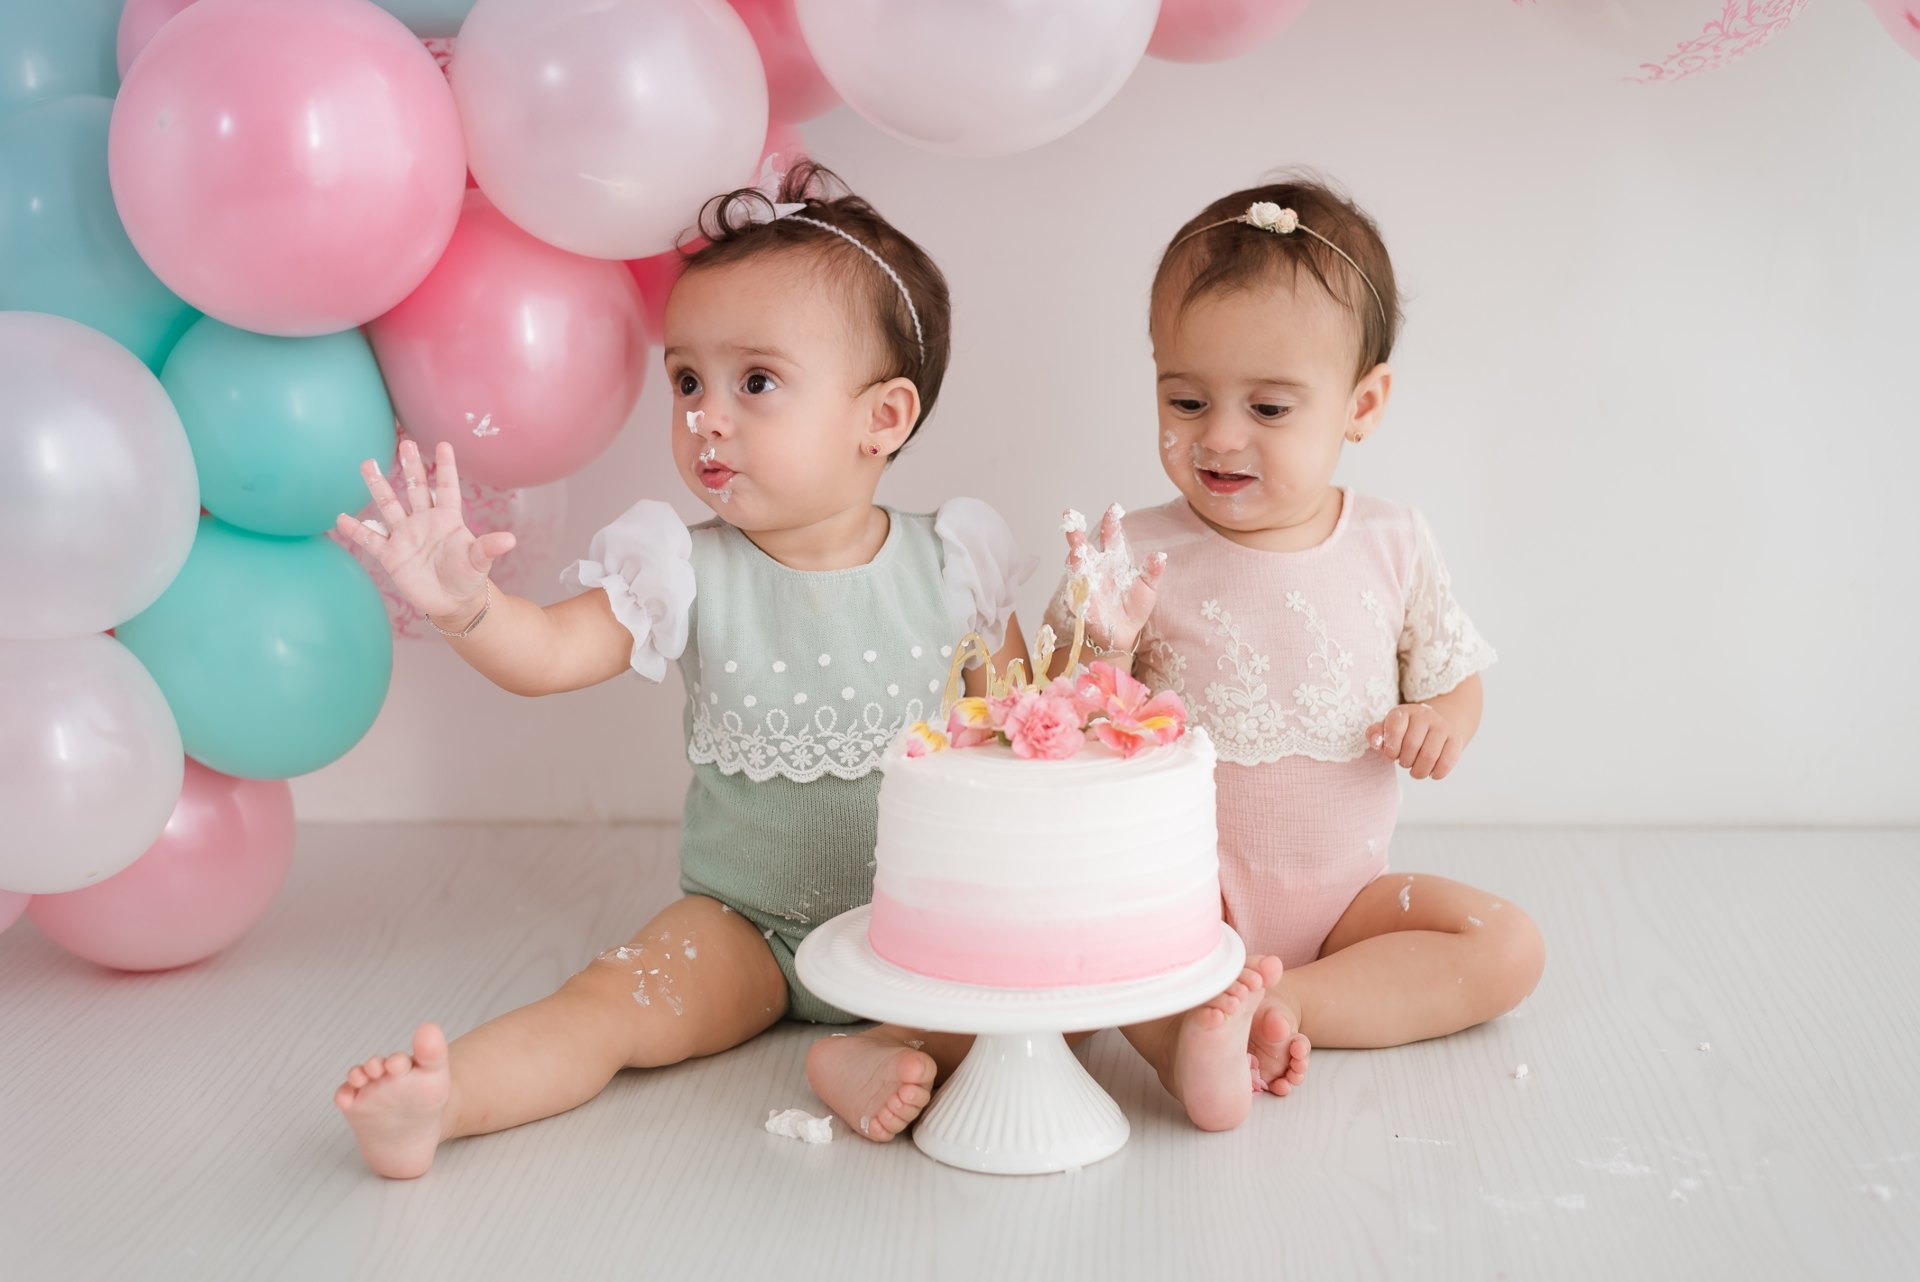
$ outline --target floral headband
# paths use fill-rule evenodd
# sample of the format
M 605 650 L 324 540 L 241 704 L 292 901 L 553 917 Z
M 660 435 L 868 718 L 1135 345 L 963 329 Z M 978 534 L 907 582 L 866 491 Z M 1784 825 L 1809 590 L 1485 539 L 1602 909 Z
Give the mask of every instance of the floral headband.
M 1371 280 L 1354 259 L 1325 236 L 1300 222 L 1295 211 L 1271 202 L 1254 202 L 1243 214 L 1206 224 L 1191 231 L 1174 242 L 1174 247 L 1206 231 L 1231 224 L 1244 224 L 1275 235 L 1289 235 L 1296 231 L 1304 232 L 1320 241 L 1349 264 L 1373 294 L 1383 322 L 1388 321 L 1383 299 Z
M 780 202 L 777 197 L 784 171 L 779 167 L 780 156 L 776 153 L 767 157 L 755 186 L 766 201 L 767 209 L 751 208 L 746 216 L 751 224 L 762 224 L 789 218 L 821 229 L 841 238 L 867 256 L 895 286 L 909 313 L 922 360 L 926 354 L 922 325 L 908 288 L 894 269 L 873 249 L 841 228 L 801 213 L 806 207 L 803 202 Z

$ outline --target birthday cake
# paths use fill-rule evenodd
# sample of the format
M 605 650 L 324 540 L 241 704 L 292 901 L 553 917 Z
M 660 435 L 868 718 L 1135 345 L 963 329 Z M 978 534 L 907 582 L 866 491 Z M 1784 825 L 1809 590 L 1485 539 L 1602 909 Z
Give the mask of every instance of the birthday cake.
M 959 661 L 985 648 L 969 637 L 956 659 L 944 729 L 923 723 L 910 729 L 884 756 L 869 943 L 878 956 L 905 970 L 941 980 L 996 987 L 1053 988 L 1126 982 L 1177 970 L 1210 956 L 1222 939 L 1212 746 L 1203 729 L 1189 729 L 1177 695 L 1150 696 L 1144 685 L 1102 663 L 1043 686 L 1026 680 L 1018 662 L 1011 681 L 993 678 L 986 697 L 955 699 Z M 1046 672 L 1052 641 L 1044 634 L 1031 670 Z

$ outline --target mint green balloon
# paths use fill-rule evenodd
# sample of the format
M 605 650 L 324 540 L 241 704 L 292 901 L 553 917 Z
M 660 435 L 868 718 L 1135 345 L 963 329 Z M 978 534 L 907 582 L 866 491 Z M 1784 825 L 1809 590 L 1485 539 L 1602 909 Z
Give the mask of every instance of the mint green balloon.
M 0 116 L 34 101 L 74 94 L 114 96 L 119 84 L 116 57 L 117 32 L 124 0 L 0 0 Z
M 107 141 L 112 105 L 106 98 L 75 96 L 41 102 L 0 119 L 0 310 L 35 311 L 63 316 L 99 330 L 123 345 L 155 372 L 198 313 L 164 286 L 138 255 L 122 225 L 109 185 Z
M 391 676 L 392 640 L 383 600 L 370 577 L 344 549 L 322 536 L 283 540 L 252 534 L 203 516 L 192 551 L 178 577 L 152 607 L 116 629 L 116 635 L 149 670 L 172 708 L 187 755 L 222 773 L 245 778 L 286 778 L 314 771 L 344 755 L 369 729 L 383 703 Z
M 175 347 L 161 372 L 161 381 L 179 413 L 194 454 L 204 508 L 223 521 L 253 532 L 286 537 L 310 535 L 331 529 L 339 512 L 358 512 L 369 501 L 359 465 L 369 457 L 385 463 L 393 457 L 396 440 L 393 408 L 368 341 L 358 329 L 319 337 L 285 338 L 247 332 L 209 317 L 198 320 Z

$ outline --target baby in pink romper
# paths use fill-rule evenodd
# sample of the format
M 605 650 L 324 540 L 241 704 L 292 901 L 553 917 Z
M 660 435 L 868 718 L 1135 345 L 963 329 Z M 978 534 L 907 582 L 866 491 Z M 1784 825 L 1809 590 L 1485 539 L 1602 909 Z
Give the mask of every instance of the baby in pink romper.
M 1379 430 L 1394 380 L 1388 361 L 1400 317 L 1392 264 L 1372 220 L 1346 199 L 1316 182 L 1284 182 L 1226 195 L 1185 224 L 1163 256 L 1152 288 L 1150 324 L 1158 376 L 1158 450 L 1179 499 L 1130 516 L 1112 508 L 1091 541 L 1078 514 L 1068 513 L 1069 575 L 1089 582 L 1088 634 L 1097 655 L 1179 695 L 1216 742 L 1221 872 L 1226 915 L 1253 954 L 1276 956 L 1264 992 L 1126 1031 L 1151 1060 L 1242 1082 L 1168 1082 L 1199 1126 L 1220 1130 L 1246 1116 L 1246 1064 L 1151 1053 L 1156 1041 L 1245 1031 L 1256 1087 L 1283 1095 L 1304 1078 L 1310 1046 L 1380 1047 L 1445 1035 L 1503 1014 L 1531 992 L 1543 968 L 1543 939 L 1527 915 L 1495 895 L 1438 876 L 1387 872 L 1403 770 L 1416 780 L 1446 778 L 1458 765 L 1482 718 L 1482 672 L 1496 657 L 1458 604 L 1433 535 L 1418 511 L 1332 483 L 1341 452 Z M 1058 602 L 1049 620 L 1063 636 L 1072 628 Z

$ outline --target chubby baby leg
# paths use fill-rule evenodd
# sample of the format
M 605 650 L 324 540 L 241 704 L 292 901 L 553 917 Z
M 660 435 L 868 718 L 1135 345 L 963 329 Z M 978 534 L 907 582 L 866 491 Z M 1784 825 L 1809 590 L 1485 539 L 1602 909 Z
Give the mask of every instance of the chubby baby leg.
M 1317 960 L 1291 968 L 1267 998 L 1316 1046 L 1357 1048 L 1390 1046 L 1446 1035 L 1484 1022 L 1512 1009 L 1533 990 L 1544 968 L 1545 945 L 1539 929 L 1522 910 L 1494 894 L 1438 876 L 1389 872 L 1362 889 L 1328 935 Z
M 413 1178 L 427 1171 L 442 1140 L 501 1130 L 570 1110 L 598 1094 L 620 1068 L 663 1065 L 718 1052 L 746 1041 L 782 1017 L 787 1001 L 785 980 L 763 937 L 749 922 L 710 899 L 690 896 L 667 907 L 625 946 L 605 951 L 552 995 L 483 1024 L 449 1045 L 437 1026 L 425 1023 L 414 1034 L 412 1052 L 373 1058 L 352 1069 L 334 1097 L 371 1168 L 390 1178 Z

